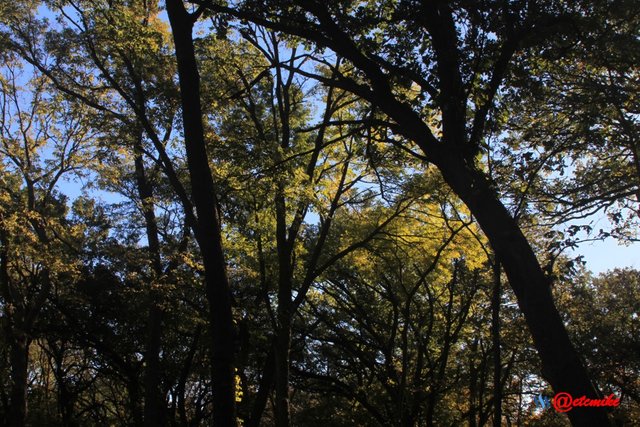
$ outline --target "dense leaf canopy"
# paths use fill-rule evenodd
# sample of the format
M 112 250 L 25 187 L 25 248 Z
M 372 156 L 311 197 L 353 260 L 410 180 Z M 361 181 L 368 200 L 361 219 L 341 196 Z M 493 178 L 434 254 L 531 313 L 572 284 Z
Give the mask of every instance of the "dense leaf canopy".
M 633 0 L 561 1 L 272 1 L 24 0 L 0 3 L 0 419 L 5 426 L 192 425 L 362 426 L 507 425 L 634 425 L 640 423 L 639 272 L 628 267 L 597 275 L 564 251 L 584 240 L 614 238 L 627 243 L 638 239 L 640 191 L 639 20 Z M 544 403 L 557 392 L 621 398 L 615 408 L 576 408 L 563 415 Z M 604 215 L 609 225 L 593 226 Z

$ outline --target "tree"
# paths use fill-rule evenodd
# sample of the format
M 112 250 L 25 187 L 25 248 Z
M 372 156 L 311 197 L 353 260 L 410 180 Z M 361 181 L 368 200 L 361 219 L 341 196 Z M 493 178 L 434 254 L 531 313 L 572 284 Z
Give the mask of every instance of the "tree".
M 50 97 L 46 80 L 38 74 L 27 81 L 27 88 L 21 87 L 20 62 L 13 61 L 2 69 L 0 103 L 0 185 L 2 189 L 2 204 L 0 208 L 0 287 L 3 309 L 2 323 L 10 355 L 11 376 L 10 409 L 7 417 L 11 426 L 25 426 L 27 414 L 27 377 L 30 345 L 35 336 L 36 326 L 51 293 L 68 277 L 76 274 L 77 265 L 68 246 L 76 230 L 67 228 L 65 198 L 57 189 L 62 178 L 81 171 L 90 160 L 85 151 L 92 138 L 91 131 L 79 120 L 83 110 L 61 98 Z M 66 112 L 53 107 L 57 104 L 64 104 Z
M 516 63 L 510 81 L 514 88 L 502 100 L 512 113 L 505 121 L 510 134 L 504 147 L 505 163 L 522 165 L 522 173 L 514 174 L 519 186 L 529 192 L 526 205 L 530 211 L 542 213 L 547 220 L 556 224 L 574 220 L 573 231 L 579 231 L 577 224 L 590 220 L 593 213 L 606 212 L 613 228 L 596 230 L 596 238 L 614 236 L 624 241 L 636 239 L 640 177 L 640 153 L 638 146 L 637 53 L 638 19 L 625 1 L 612 4 L 597 2 L 590 6 L 589 15 L 575 23 L 580 40 L 562 40 L 549 47 L 539 49 L 535 54 Z M 591 231 L 588 224 L 584 229 Z
M 200 96 L 200 78 L 194 49 L 193 34 L 193 26 L 199 16 L 199 11 L 189 14 L 180 0 L 168 0 L 166 5 L 174 41 L 180 87 L 184 140 L 191 183 L 191 191 L 198 222 L 194 226 L 194 233 L 202 254 L 205 274 L 205 283 L 210 313 L 212 373 L 214 400 L 214 426 L 237 426 L 235 404 L 236 386 L 234 364 L 235 350 L 231 295 L 222 244 L 221 225 L 217 195 L 208 161 Z
M 464 359 L 459 352 L 473 312 L 480 284 L 479 265 L 473 265 L 474 240 L 464 231 L 467 225 L 462 218 L 442 218 L 443 213 L 426 203 L 418 203 L 412 216 L 403 216 L 402 221 L 390 227 L 362 251 L 347 258 L 324 275 L 322 284 L 310 300 L 305 311 L 314 321 L 312 326 L 304 327 L 304 345 L 309 348 L 295 365 L 304 388 L 316 393 L 334 394 L 345 400 L 342 411 L 352 404 L 359 409 L 352 414 L 333 412 L 337 417 L 344 416 L 353 423 L 397 426 L 434 425 L 455 420 L 456 416 L 442 402 L 450 391 L 455 389 L 458 398 L 465 387 L 451 369 L 452 361 Z M 471 261 L 467 264 L 462 258 L 455 257 L 463 253 Z M 431 230 L 417 234 L 411 230 Z
M 491 360 L 494 356 L 492 332 L 488 326 L 494 313 L 494 278 L 468 214 L 444 192 L 438 191 L 440 182 L 433 173 L 432 194 L 417 203 L 362 250 L 347 257 L 323 274 L 303 310 L 307 321 L 296 322 L 303 339 L 297 347 L 294 358 L 295 383 L 304 393 L 297 398 L 296 424 L 317 425 L 328 422 L 338 425 L 399 425 L 403 426 L 453 424 L 485 425 L 492 415 L 499 394 L 491 391 Z M 521 356 L 531 344 L 521 337 L 521 323 L 513 320 L 513 310 L 498 311 L 505 326 L 500 338 L 507 361 L 499 359 L 498 387 L 508 395 L 522 392 L 511 388 L 512 376 L 522 368 L 530 376 L 530 362 Z M 507 419 L 514 419 L 512 411 L 505 411 Z
M 568 321 L 568 327 L 577 338 L 576 341 L 587 362 L 597 374 L 595 378 L 606 393 L 612 393 L 621 398 L 622 407 L 617 409 L 614 416 L 618 423 L 636 423 L 639 415 L 640 399 L 638 377 L 637 373 L 640 367 L 637 356 L 637 348 L 640 343 L 636 333 L 639 326 L 638 314 L 640 297 L 638 293 L 639 271 L 632 269 L 615 269 L 594 277 L 582 271 L 566 282 L 560 284 L 556 290 L 559 296 L 559 300 L 571 317 Z
M 165 172 L 177 195 L 205 262 L 205 286 L 210 304 L 210 330 L 215 339 L 211 340 L 213 384 L 215 388 L 216 417 L 223 417 L 223 424 L 234 418 L 235 380 L 233 365 L 233 330 L 230 295 L 220 240 L 220 226 L 214 193 L 210 193 L 211 187 L 200 190 L 199 184 L 191 185 L 191 199 L 165 147 L 173 129 L 176 101 L 172 78 L 174 67 L 167 59 L 164 26 L 159 20 L 157 3 L 149 4 L 145 2 L 133 4 L 103 3 L 96 5 L 91 2 L 50 2 L 68 27 L 58 31 L 54 29 L 46 34 L 48 40 L 47 49 L 43 49 L 42 35 L 20 20 L 12 20 L 12 48 L 49 78 L 60 91 L 86 104 L 108 120 L 116 120 L 127 127 L 132 126 L 144 135 L 156 151 L 158 158 L 145 151 Z M 202 125 L 199 113 L 191 115 L 190 110 L 199 100 L 199 90 L 196 98 L 183 103 L 183 120 L 188 166 L 192 183 L 212 183 L 201 131 Z M 158 270 L 158 249 L 155 243 L 151 203 L 145 201 L 150 195 L 140 157 L 145 148 L 140 134 L 130 139 L 135 145 L 131 148 L 137 157 L 139 195 L 143 202 L 149 234 L 150 248 Z M 158 347 L 159 317 L 152 301 L 150 311 L 149 370 L 153 371 Z M 157 404 L 149 399 L 149 422 L 154 425 Z M 149 397 L 157 394 L 157 385 L 153 384 L 154 374 L 148 374 Z M 29 10 L 22 17 L 32 23 L 37 20 Z M 184 18 L 185 34 L 191 18 Z M 72 55 L 78 62 L 68 62 L 67 55 Z M 133 44 L 127 32 L 137 35 Z M 182 88 L 183 95 L 189 98 L 188 88 Z M 178 75 L 186 69 L 178 64 Z M 147 67 L 152 62 L 156 67 Z M 99 74 L 97 80 L 92 73 Z
M 419 156 L 438 167 L 445 181 L 469 208 L 488 238 L 505 271 L 523 312 L 543 362 L 544 375 L 556 390 L 578 395 L 598 396 L 584 367 L 570 340 L 553 301 L 547 279 L 529 243 L 496 192 L 500 186 L 486 175 L 480 155 L 497 96 L 504 87 L 504 80 L 514 56 L 527 53 L 526 46 L 545 44 L 555 34 L 574 38 L 570 32 L 559 30 L 585 13 L 581 3 L 571 6 L 563 3 L 540 5 L 534 2 L 468 4 L 464 2 L 405 2 L 364 5 L 349 2 L 329 5 L 318 2 L 276 2 L 264 7 L 259 3 L 248 1 L 227 7 L 202 1 L 204 7 L 304 38 L 332 51 L 349 61 L 357 71 L 357 76 L 341 74 L 331 80 L 319 75 L 312 76 L 331 85 L 351 91 L 377 107 L 389 117 L 389 129 L 413 142 L 420 152 Z M 568 414 L 575 425 L 608 424 L 606 414 L 601 410 L 581 409 Z M 401 86 L 412 89 L 415 95 L 409 98 L 398 91 Z
M 377 141 L 367 135 L 367 122 L 358 119 L 359 105 L 356 98 L 343 91 L 308 82 L 299 72 L 305 62 L 280 34 L 259 29 L 245 29 L 240 41 L 224 40 L 213 43 L 204 37 L 197 46 L 201 70 L 221 76 L 216 82 L 207 82 L 204 88 L 205 112 L 217 138 L 208 146 L 210 155 L 217 160 L 211 169 L 221 192 L 220 200 L 226 224 L 223 228 L 231 262 L 236 266 L 232 279 L 234 296 L 243 319 L 239 369 L 245 389 L 244 400 L 246 424 L 255 426 L 259 423 L 272 387 L 275 391 L 274 409 L 277 425 L 290 425 L 290 352 L 298 340 L 292 328 L 309 291 L 331 265 L 366 245 L 402 214 L 421 190 L 405 191 L 383 182 L 374 163 L 363 158 L 362 151 L 373 148 Z M 338 217 L 356 215 L 376 217 L 377 223 L 353 226 L 351 232 L 335 225 Z M 264 348 L 265 358 L 251 363 L 246 347 L 256 334 L 268 342 Z M 259 390 L 254 395 L 245 384 L 255 375 L 259 375 Z M 380 150 L 379 157 L 405 159 L 395 150 Z M 310 117 L 315 103 L 318 119 Z M 344 237 L 338 245 L 333 241 L 340 235 Z M 405 184 L 401 171 L 396 180 Z M 318 216 L 317 225 L 307 218 Z
M 626 398 L 619 411 L 573 410 L 569 414 L 575 426 L 635 418 L 634 357 L 608 353 L 609 346 L 633 352 L 633 338 L 604 318 L 586 330 L 587 314 L 606 307 L 609 318 L 634 329 L 635 304 L 632 272 L 592 280 L 559 254 L 582 227 L 565 221 L 604 208 L 621 222 L 606 232 L 631 240 L 636 217 L 634 54 L 636 21 L 626 0 L 588 2 L 342 1 L 217 2 L 168 0 L 166 16 L 157 1 L 24 1 L 1 6 L 0 43 L 7 72 L 0 157 L 0 303 L 3 329 L 0 338 L 0 411 L 12 414 L 12 423 L 80 425 L 194 425 L 210 420 L 216 425 L 369 425 L 524 423 L 566 425 L 565 415 L 542 410 L 531 396 L 559 391 L 594 396 L 598 387 Z M 82 196 L 63 195 L 60 183 L 67 175 L 82 179 Z M 25 61 L 24 77 L 10 75 L 15 58 Z M 622 303 L 614 295 L 622 289 L 629 298 Z M 584 366 L 593 371 L 597 383 L 590 383 Z M 574 236 L 558 238 L 562 225 Z M 565 326 L 582 356 L 572 348 Z M 502 287 L 504 272 L 512 289 Z

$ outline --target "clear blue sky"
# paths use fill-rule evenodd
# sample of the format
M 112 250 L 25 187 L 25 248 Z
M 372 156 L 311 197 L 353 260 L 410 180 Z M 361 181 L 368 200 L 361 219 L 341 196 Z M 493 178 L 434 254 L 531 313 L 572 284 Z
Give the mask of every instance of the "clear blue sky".
M 583 255 L 586 262 L 586 267 L 594 273 L 600 273 L 615 268 L 632 267 L 640 270 L 640 242 L 629 246 L 619 245 L 614 239 L 609 239 L 603 242 L 602 241 L 582 243 L 572 254 L 579 255 Z
M 633 267 L 631 268 L 640 269 L 640 242 L 626 245 L 620 243 L 615 239 L 609 238 L 603 241 L 598 241 L 586 242 L 579 244 L 578 248 L 572 251 L 565 252 L 566 255 L 571 256 L 583 255 L 586 262 L 586 268 L 596 274 L 601 273 L 616 268 Z M 589 223 L 595 231 L 601 229 L 609 230 L 613 227 L 603 212 L 597 212 L 589 217 L 579 221 L 571 221 L 567 224 L 582 224 Z

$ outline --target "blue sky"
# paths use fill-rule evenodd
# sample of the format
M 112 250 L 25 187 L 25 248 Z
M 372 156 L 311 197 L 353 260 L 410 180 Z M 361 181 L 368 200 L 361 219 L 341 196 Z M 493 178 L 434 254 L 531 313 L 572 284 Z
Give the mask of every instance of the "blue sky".
M 609 238 L 605 240 L 586 241 L 579 244 L 577 249 L 565 251 L 565 254 L 572 257 L 582 255 L 586 263 L 586 268 L 596 274 L 601 273 L 616 268 L 633 267 L 631 268 L 640 269 L 640 242 L 622 244 L 617 240 L 613 238 Z M 595 230 L 609 230 L 613 228 L 612 224 L 608 220 L 604 212 L 600 211 L 580 220 L 571 221 L 564 225 L 574 224 L 578 225 L 583 224 L 589 224 Z M 588 238 L 589 236 L 582 236 Z
M 586 262 L 586 267 L 594 273 L 600 273 L 615 268 L 632 267 L 640 270 L 640 242 L 629 246 L 620 245 L 614 239 L 607 239 L 606 241 L 588 242 L 582 243 L 577 250 L 573 251 L 572 255 L 583 255 Z

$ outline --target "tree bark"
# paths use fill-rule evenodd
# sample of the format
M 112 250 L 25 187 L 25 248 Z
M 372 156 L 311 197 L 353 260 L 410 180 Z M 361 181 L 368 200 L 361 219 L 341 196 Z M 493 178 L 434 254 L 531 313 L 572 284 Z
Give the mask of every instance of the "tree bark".
M 141 406 L 141 391 L 138 376 L 133 372 L 129 372 L 127 381 L 128 403 L 131 420 L 134 427 L 141 427 L 143 424 L 143 410 Z
M 199 344 L 202 330 L 201 326 L 197 326 L 196 330 L 194 333 L 193 340 L 189 348 L 185 361 L 181 364 L 181 368 L 176 389 L 177 401 L 177 409 L 181 426 L 186 427 L 190 425 L 187 417 L 186 402 L 186 385 L 193 363 L 194 358 Z
M 234 354 L 234 335 L 231 294 L 227 274 L 221 238 L 221 232 L 216 195 L 206 152 L 200 95 L 200 82 L 192 35 L 194 17 L 186 11 L 182 0 L 167 0 L 166 7 L 174 38 L 180 88 L 184 134 L 193 203 L 196 209 L 197 217 L 194 233 L 202 255 L 205 274 L 206 293 L 209 305 L 209 320 L 212 339 L 211 344 L 213 403 L 213 424 L 217 427 L 236 426 Z
M 470 347 L 469 368 L 470 372 L 469 377 L 469 412 L 468 427 L 477 427 L 478 390 L 477 392 L 478 384 L 478 368 L 475 360 L 478 344 L 478 340 L 476 337 Z
M 280 320 L 277 334 L 275 358 L 276 365 L 275 374 L 275 395 L 276 399 L 275 404 L 276 427 L 288 427 L 290 423 L 289 398 L 289 372 L 291 333 L 291 320 L 288 314 L 283 314 L 282 316 L 278 316 Z
M 74 404 L 77 396 L 72 389 L 67 378 L 67 373 L 65 370 L 65 348 L 63 343 L 59 347 L 55 340 L 47 340 L 48 353 L 53 371 L 57 389 L 58 409 L 61 419 L 62 426 L 67 427 L 76 427 L 77 423 L 74 417 Z

